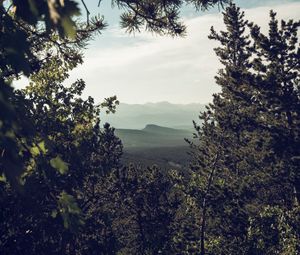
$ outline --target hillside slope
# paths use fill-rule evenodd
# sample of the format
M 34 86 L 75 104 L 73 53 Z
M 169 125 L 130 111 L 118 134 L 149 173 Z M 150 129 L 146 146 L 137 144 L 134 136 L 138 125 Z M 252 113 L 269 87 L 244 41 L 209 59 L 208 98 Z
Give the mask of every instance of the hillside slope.
M 187 138 L 191 138 L 192 134 L 190 131 L 184 130 L 180 130 L 171 128 L 163 127 L 152 124 L 151 125 L 147 125 L 144 129 L 140 130 L 132 129 L 116 129 L 116 135 L 122 140 L 125 150 L 132 148 L 137 148 L 141 149 L 144 148 L 165 147 L 169 147 L 186 146 L 187 144 L 184 139 Z
M 172 168 L 181 169 L 188 165 L 189 158 L 187 152 L 190 150 L 184 138 L 192 138 L 192 132 L 186 130 L 182 130 L 158 126 L 153 124 L 148 124 L 146 127 L 140 130 L 134 129 L 116 129 L 116 135 L 123 141 L 124 149 L 123 162 L 139 164 L 146 166 L 151 166 L 153 162 L 163 168 Z

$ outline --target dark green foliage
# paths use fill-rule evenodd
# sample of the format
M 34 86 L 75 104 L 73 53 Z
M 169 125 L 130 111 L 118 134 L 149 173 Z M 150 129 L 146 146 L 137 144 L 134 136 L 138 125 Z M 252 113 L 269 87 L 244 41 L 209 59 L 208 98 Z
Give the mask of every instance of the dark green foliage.
M 300 250 L 299 243 L 300 236 L 299 235 L 300 231 L 299 226 L 300 226 L 299 219 L 300 214 L 299 211 L 299 206 L 294 208 L 291 210 L 285 210 L 277 206 L 273 207 L 267 206 L 260 212 L 259 216 L 250 220 L 250 226 L 248 232 L 249 240 L 248 240 L 250 248 L 248 253 L 255 254 L 298 254 L 299 250 Z
M 66 70 L 60 66 L 60 61 L 52 61 L 32 78 L 32 83 L 25 90 L 16 92 L 17 97 L 23 98 L 26 117 L 35 125 L 35 135 L 32 139 L 33 145 L 24 147 L 22 152 L 26 160 L 24 165 L 25 169 L 21 179 L 23 192 L 21 194 L 11 187 L 10 183 L 2 183 L 1 206 L 1 250 L 6 254 L 10 254 L 14 246 L 14 254 L 49 254 L 50 249 L 53 254 L 74 254 L 77 235 L 85 225 L 85 221 L 89 221 L 89 215 L 84 213 L 82 203 L 82 198 L 88 196 L 92 200 L 85 188 L 87 177 L 92 175 L 103 176 L 111 170 L 120 166 L 120 158 L 122 151 L 122 146 L 120 140 L 114 136 L 114 130 L 106 124 L 102 131 L 99 126 L 99 107 L 95 106 L 92 98 L 83 101 L 80 96 L 85 86 L 84 82 L 79 80 L 68 88 L 60 84 L 66 77 Z
M 102 104 L 96 105 L 91 97 L 84 100 L 81 95 L 85 86 L 84 80 L 77 80 L 68 87 L 61 85 L 68 77 L 68 72 L 82 62 L 80 50 L 93 35 L 104 28 L 103 19 L 88 18 L 87 24 L 74 23 L 73 18 L 80 13 L 75 1 L 55 1 L 13 1 L 11 6 L 0 3 L 1 26 L 0 33 L 0 105 L 1 109 L 0 118 L 0 254 L 193 254 L 296 254 L 300 252 L 299 241 L 300 225 L 299 214 L 300 114 L 298 30 L 300 23 L 292 21 L 278 23 L 275 13 L 270 13 L 269 35 L 264 35 L 257 26 L 245 20 L 241 10 L 231 3 L 223 14 L 226 31 L 218 33 L 212 28 L 210 38 L 222 44 L 215 51 L 223 66 L 216 77 L 216 81 L 221 87 L 221 92 L 215 95 L 212 102 L 200 116 L 202 126 L 195 125 L 197 142 L 191 143 L 193 159 L 190 171 L 163 170 L 155 166 L 147 167 L 121 166 L 122 143 L 115 135 L 115 130 L 106 123 L 101 129 L 99 117 L 100 107 L 106 107 L 108 112 L 114 113 L 118 102 L 116 97 L 107 98 Z M 123 27 L 133 32 L 143 27 L 153 32 L 175 35 L 184 33 L 184 26 L 179 20 L 179 10 L 183 3 L 191 3 L 203 10 L 214 4 L 222 4 L 228 1 L 112 1 L 125 11 L 121 18 Z M 23 90 L 15 91 L 10 88 L 10 81 L 23 74 L 30 78 L 30 84 Z M 156 131 L 156 126 L 149 126 L 148 131 Z M 24 44 L 15 44 L 23 39 Z M 170 132 L 165 130 L 164 137 Z
M 247 191 L 242 179 L 254 170 L 245 159 L 246 152 L 243 145 L 247 144 L 251 137 L 247 137 L 250 117 L 252 113 L 249 98 L 250 87 L 247 83 L 250 65 L 249 60 L 250 54 L 248 48 L 250 44 L 249 37 L 244 35 L 247 22 L 243 20 L 243 15 L 235 5 L 231 5 L 226 10 L 224 22 L 228 31 L 218 34 L 212 28 L 210 38 L 220 41 L 223 46 L 215 49 L 217 55 L 225 68 L 220 70 L 216 80 L 222 88 L 222 92 L 214 96 L 213 102 L 201 116 L 203 126 L 197 128 L 200 145 L 194 145 L 196 152 L 196 161 L 191 167 L 200 176 L 196 175 L 195 188 L 200 188 L 198 195 L 198 200 L 202 209 L 202 247 L 201 254 L 205 253 L 204 244 L 206 231 L 212 235 L 212 239 L 218 238 L 216 243 L 226 249 L 229 254 L 238 254 L 243 253 L 241 244 L 246 240 L 247 218 L 244 212 L 244 202 L 241 198 Z M 218 254 L 212 244 L 212 254 Z
M 83 101 L 80 96 L 85 85 L 81 79 L 67 88 L 61 84 L 68 76 L 68 72 L 82 62 L 81 50 L 95 33 L 99 32 L 106 26 L 102 18 L 88 18 L 87 22 L 75 22 L 74 17 L 81 15 L 76 1 L 36 1 L 32 1 L 1 1 L 0 6 L 0 101 L 1 111 L 0 128 L 1 222 L 1 253 L 8 254 L 54 254 L 65 254 L 101 252 L 108 254 L 120 249 L 120 235 L 111 234 L 114 227 L 110 220 L 110 212 L 105 211 L 102 204 L 98 205 L 91 189 L 103 182 L 105 177 L 115 169 L 120 169 L 121 142 L 114 134 L 114 129 L 105 123 L 104 128 L 100 130 L 99 107 L 95 106 L 92 98 Z M 182 34 L 184 26 L 178 21 L 178 11 L 182 3 L 174 1 L 166 2 L 157 1 L 157 5 L 147 1 L 137 3 L 116 1 L 117 5 L 138 15 L 138 27 L 147 24 L 148 29 L 159 33 Z M 23 75 L 30 77 L 30 84 L 24 91 L 13 91 L 10 85 L 11 81 Z M 109 112 L 115 112 L 116 97 L 106 99 L 102 105 L 108 108 Z M 129 20 L 128 13 L 121 16 L 123 26 L 128 28 L 132 25 L 125 22 Z M 147 237 L 143 242 L 150 247 L 151 238 Z M 98 230 L 96 238 L 91 230 Z
M 179 35 L 183 35 L 186 29 L 185 25 L 180 20 L 180 8 L 185 4 L 193 4 L 198 11 L 200 9 L 205 10 L 215 5 L 221 5 L 226 4 L 230 1 L 226 0 L 167 0 L 169 1 L 161 0 L 157 0 L 153 1 L 147 0 L 138 1 L 118 0 L 113 0 L 112 3 L 116 5 L 120 8 L 126 10 L 121 16 L 121 26 L 130 32 L 140 31 L 140 29 L 144 27 L 149 31 L 161 34 Z
M 219 71 L 216 81 L 221 87 L 222 92 L 214 96 L 213 103 L 199 116 L 203 123 L 202 127 L 195 125 L 197 138 L 201 141 L 199 145 L 191 143 L 194 157 L 192 169 L 195 173 L 195 180 L 191 185 L 198 199 L 202 214 L 201 226 L 204 230 L 201 235 L 202 243 L 201 254 L 276 254 L 297 254 L 300 248 L 293 244 L 298 237 L 295 233 L 299 227 L 297 220 L 293 226 L 285 222 L 285 227 L 274 227 L 274 231 L 269 231 L 265 222 L 270 217 L 280 217 L 298 209 L 299 162 L 297 160 L 300 154 L 299 148 L 299 105 L 300 101 L 298 84 L 299 70 L 299 48 L 297 48 L 297 30 L 300 23 L 291 21 L 287 22 L 282 21 L 280 28 L 273 12 L 270 13 L 269 36 L 264 36 L 258 27 L 244 20 L 244 15 L 234 4 L 230 4 L 223 16 L 227 31 L 216 33 L 213 28 L 210 38 L 219 41 L 222 46 L 214 49 L 224 67 Z M 286 243 L 279 241 L 284 239 L 284 228 L 288 228 L 291 235 Z M 276 241 L 281 244 L 276 246 Z M 249 29 L 250 33 L 245 32 Z
M 59 24 L 52 21 L 52 17 L 45 15 L 50 9 L 51 1 L 41 1 L 38 3 L 35 1 L 15 1 L 10 5 L 5 1 L 1 3 L 0 11 L 1 19 L 0 46 L 1 50 L 0 64 L 1 68 L 0 77 L 1 96 L 0 101 L 3 111 L 1 111 L 1 123 L 0 137 L 2 158 L 0 162 L 1 166 L 1 176 L 3 172 L 12 184 L 18 183 L 20 175 L 24 172 L 24 164 L 27 159 L 21 154 L 24 147 L 30 147 L 35 133 L 35 125 L 26 118 L 27 110 L 24 106 L 23 97 L 14 93 L 9 84 L 14 78 L 18 77 L 22 74 L 30 76 L 47 66 L 49 62 L 59 60 L 64 69 L 72 69 L 82 62 L 82 57 L 78 50 L 79 48 L 84 46 L 94 33 L 103 29 L 104 25 L 102 22 L 94 23 L 87 30 L 83 24 L 77 24 L 78 28 L 78 32 L 75 39 L 62 36 L 62 32 L 68 34 L 67 30 L 63 32 L 63 23 L 67 24 L 74 14 L 78 14 L 78 10 L 72 1 L 65 1 L 65 8 L 56 6 L 65 10 L 64 14 L 59 11 L 61 19 Z M 39 21 L 43 16 L 44 26 Z M 53 30 L 58 27 L 59 35 Z M 33 11 L 34 15 L 30 12 Z
M 290 197 L 289 205 L 293 204 L 295 199 L 299 201 L 300 183 L 299 171 L 300 139 L 299 117 L 300 115 L 299 84 L 300 62 L 299 63 L 300 53 L 297 33 L 300 26 L 300 22 L 287 21 L 289 22 L 282 21 L 279 28 L 275 13 L 271 11 L 270 15 L 271 19 L 269 25 L 269 36 L 267 37 L 262 34 L 257 26 L 251 26 L 251 33 L 255 44 L 254 51 L 257 57 L 254 60 L 254 69 L 260 73 L 257 83 L 258 98 L 260 106 L 263 110 L 263 116 L 265 117 L 260 119 L 259 124 L 270 133 L 271 138 L 269 147 L 272 151 L 272 156 L 276 177 L 280 178 L 289 195 L 294 188 L 295 194 Z
M 182 200 L 182 196 L 178 193 L 178 197 L 173 195 L 177 188 L 173 186 L 175 183 L 172 177 L 162 171 L 155 166 L 144 169 L 135 167 L 132 165 L 127 168 L 124 168 L 114 172 L 111 177 L 114 181 L 110 195 L 110 199 L 113 203 L 113 207 L 110 212 L 115 212 L 113 215 L 114 219 L 112 224 L 115 235 L 118 241 L 119 250 L 118 254 L 160 254 L 158 253 L 168 254 L 172 241 L 172 233 L 171 228 L 175 214 Z
M 78 80 L 68 89 L 61 84 L 68 76 L 68 72 L 82 62 L 81 50 L 92 36 L 106 27 L 102 18 L 88 18 L 87 22 L 74 21 L 75 17 L 81 15 L 76 1 L 45 1 L 1 1 L 0 6 L 0 104 L 1 108 L 0 131 L 0 151 L 1 198 L 1 226 L 1 246 L 6 254 L 15 246 L 15 253 L 31 253 L 46 254 L 50 250 L 58 254 L 74 253 L 76 234 L 90 218 L 82 212 L 82 197 L 94 198 L 85 194 L 86 179 L 94 175 L 99 179 L 120 166 L 120 156 L 122 152 L 122 145 L 108 124 L 101 131 L 98 117 L 100 108 L 94 105 L 93 99 L 82 100 L 80 96 L 85 85 L 82 80 Z M 183 33 L 183 27 L 178 20 L 178 11 L 183 2 L 157 2 L 157 6 L 148 1 L 138 3 L 119 1 L 114 3 L 131 11 L 136 8 L 135 13 L 139 15 L 138 26 L 146 24 L 151 31 L 175 34 Z M 11 81 L 23 74 L 31 79 L 31 84 L 23 91 L 13 91 L 10 85 Z M 116 97 L 106 99 L 102 105 L 108 108 L 109 112 L 115 112 Z M 127 25 L 123 22 L 123 26 L 131 27 Z

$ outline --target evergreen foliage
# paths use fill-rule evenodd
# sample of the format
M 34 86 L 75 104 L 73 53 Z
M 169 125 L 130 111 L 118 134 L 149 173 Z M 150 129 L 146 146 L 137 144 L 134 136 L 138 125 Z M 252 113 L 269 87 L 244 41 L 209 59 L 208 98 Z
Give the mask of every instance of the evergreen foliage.
M 232 3 L 224 13 L 225 31 L 218 33 L 212 28 L 210 39 L 216 40 L 222 45 L 214 50 L 223 66 L 216 77 L 217 84 L 221 86 L 222 91 L 214 96 L 213 102 L 199 117 L 205 123 L 201 126 L 195 125 L 199 145 L 191 142 L 194 158 L 191 166 L 196 179 L 191 183 L 193 188 L 200 189 L 197 193 L 199 205 L 202 211 L 201 254 L 231 254 L 286 254 L 287 249 L 293 254 L 298 254 L 300 248 L 291 243 L 281 241 L 284 230 L 274 224 L 274 231 L 269 232 L 263 222 L 269 218 L 277 222 L 279 215 L 286 215 L 299 210 L 298 196 L 299 174 L 299 116 L 299 89 L 298 85 L 299 73 L 299 50 L 297 32 L 300 23 L 282 21 L 279 29 L 275 13 L 271 11 L 268 37 L 261 33 L 259 27 L 244 20 L 244 14 Z M 296 233 L 299 226 L 296 220 L 294 227 L 284 222 L 291 233 Z M 298 240 L 299 236 L 291 234 L 286 240 Z M 278 246 L 270 245 L 270 240 L 280 242 Z M 251 238 L 252 234 L 260 238 Z M 252 250 L 253 245 L 257 250 Z
M 124 166 L 121 161 L 123 146 L 114 129 L 107 122 L 101 128 L 99 114 L 103 106 L 108 113 L 115 113 L 118 102 L 116 97 L 107 98 L 100 105 L 96 105 L 92 97 L 82 99 L 85 82 L 79 79 L 68 87 L 63 84 L 69 76 L 68 72 L 82 62 L 81 50 L 96 32 L 100 32 L 105 26 L 103 19 L 89 18 L 83 23 L 73 21 L 74 16 L 79 15 L 79 10 L 75 1 L 11 1 L 11 6 L 0 1 L 0 53 L 0 175 L 0 254 L 9 254 L 202 254 L 300 254 L 300 172 L 300 94 L 299 90 L 300 52 L 298 37 L 300 22 L 288 21 L 278 21 L 274 12 L 270 12 L 269 33 L 264 35 L 258 26 L 246 20 L 243 12 L 234 4 L 230 3 L 223 14 L 226 31 L 217 32 L 213 27 L 209 38 L 220 43 L 215 52 L 223 66 L 215 77 L 222 91 L 214 95 L 213 100 L 200 115 L 201 125 L 195 124 L 195 140 L 190 142 L 192 158 L 190 168 L 183 171 L 164 169 L 158 167 Z M 185 26 L 179 21 L 179 10 L 183 3 L 193 3 L 197 9 L 205 9 L 215 4 L 228 3 L 222 0 L 194 1 L 118 1 L 112 2 L 124 11 L 121 20 L 124 28 L 131 32 L 144 28 L 157 33 L 175 35 L 184 33 Z M 22 74 L 30 77 L 30 84 L 23 90 L 13 90 L 9 83 Z M 15 44 L 22 39 L 24 44 Z

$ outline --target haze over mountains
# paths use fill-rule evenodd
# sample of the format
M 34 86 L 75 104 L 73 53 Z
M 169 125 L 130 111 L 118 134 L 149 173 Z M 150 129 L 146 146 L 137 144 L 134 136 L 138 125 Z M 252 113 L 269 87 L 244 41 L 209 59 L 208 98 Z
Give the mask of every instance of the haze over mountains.
M 193 130 L 192 120 L 198 121 L 198 116 L 199 112 L 204 110 L 204 105 L 195 103 L 191 104 L 173 104 L 166 102 L 160 102 L 158 103 L 134 104 L 130 104 L 122 103 L 118 106 L 115 114 L 111 114 L 107 115 L 103 113 L 101 117 L 102 123 L 107 122 L 117 129 L 141 129 L 145 128 L 148 124 L 152 124 L 164 127 L 179 129 Z
M 136 104 L 128 104 L 122 103 L 118 106 L 115 114 L 101 115 L 102 123 L 107 122 L 116 128 L 116 135 L 121 139 L 124 146 L 124 151 L 123 160 L 126 162 L 132 162 L 147 165 L 151 165 L 154 159 L 156 163 L 161 167 L 168 167 L 181 168 L 187 164 L 189 158 L 187 153 L 189 148 L 185 138 L 192 139 L 193 127 L 192 120 L 199 121 L 198 116 L 199 112 L 204 110 L 204 105 L 200 104 L 188 104 L 184 105 L 178 104 L 173 104 L 166 102 L 158 103 Z

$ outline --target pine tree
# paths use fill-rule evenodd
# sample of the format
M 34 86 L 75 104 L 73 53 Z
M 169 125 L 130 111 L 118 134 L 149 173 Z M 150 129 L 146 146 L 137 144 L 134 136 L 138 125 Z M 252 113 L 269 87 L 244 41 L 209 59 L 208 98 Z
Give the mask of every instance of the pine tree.
M 300 250 L 298 243 L 299 237 L 299 201 L 299 157 L 300 153 L 299 132 L 300 115 L 299 79 L 300 68 L 299 61 L 300 53 L 297 34 L 300 23 L 292 21 L 282 21 L 279 27 L 275 12 L 271 11 L 270 15 L 269 32 L 267 36 L 260 32 L 259 27 L 251 24 L 251 33 L 254 43 L 253 51 L 255 55 L 253 62 L 253 66 L 256 73 L 256 93 L 260 111 L 260 117 L 255 120 L 260 128 L 268 132 L 269 138 L 265 146 L 269 153 L 265 160 L 267 164 L 264 170 L 268 172 L 268 178 L 264 179 L 265 185 L 269 187 L 269 191 L 265 197 L 264 205 L 260 214 L 252 218 L 249 236 L 252 252 L 256 254 L 298 254 Z M 270 223 L 274 226 L 272 231 L 267 230 Z
M 243 13 L 232 3 L 224 14 L 225 31 L 218 34 L 213 29 L 210 38 L 219 41 L 222 46 L 216 49 L 216 53 L 224 67 L 219 73 L 216 79 L 222 90 L 219 94 L 214 95 L 213 102 L 200 117 L 203 122 L 202 127 L 195 125 L 199 145 L 192 142 L 194 160 L 191 166 L 195 173 L 194 187 L 200 188 L 197 194 L 202 214 L 201 254 L 205 254 L 204 243 L 206 239 L 208 253 L 217 254 L 227 253 L 234 254 L 253 252 L 253 244 L 256 248 L 259 243 L 249 243 L 249 230 L 254 222 L 259 221 L 263 214 L 270 206 L 275 208 L 279 205 L 286 215 L 290 215 L 289 210 L 297 211 L 297 206 L 293 209 L 293 205 L 298 204 L 298 196 L 299 172 L 297 168 L 299 153 L 299 90 L 298 86 L 299 68 L 299 50 L 296 46 L 297 42 L 297 31 L 299 24 L 291 21 L 282 23 L 281 29 L 278 28 L 274 13 L 271 12 L 270 30 L 268 37 L 262 34 L 257 26 L 250 24 L 251 38 L 246 33 L 248 22 L 243 19 Z M 267 240 L 255 240 L 259 242 L 267 242 Z M 263 254 L 272 250 L 262 250 Z
M 261 33 L 258 26 L 251 25 L 251 33 L 255 46 L 253 50 L 256 56 L 253 61 L 254 65 L 254 70 L 259 74 L 257 77 L 257 97 L 261 110 L 261 117 L 257 121 L 259 125 L 270 133 L 271 137 L 268 149 L 272 152 L 271 159 L 273 162 L 272 168 L 273 168 L 272 174 L 276 179 L 280 179 L 277 190 L 286 191 L 281 193 L 282 198 L 289 208 L 293 203 L 298 203 L 300 198 L 299 191 L 300 193 L 300 174 L 298 168 L 300 163 L 299 159 L 300 151 L 300 107 L 299 86 L 300 64 L 300 52 L 297 33 L 300 23 L 291 20 L 287 22 L 281 21 L 280 28 L 278 25 L 278 20 L 276 20 L 276 14 L 271 10 L 270 15 L 269 32 L 268 37 Z
M 216 79 L 217 84 L 221 86 L 222 92 L 213 96 L 213 103 L 207 107 L 207 111 L 201 114 L 200 118 L 203 122 L 202 126 L 195 126 L 198 132 L 199 144 L 196 148 L 196 155 L 197 159 L 192 166 L 193 170 L 198 174 L 197 178 L 201 190 L 199 199 L 202 212 L 201 254 L 205 254 L 205 240 L 212 244 L 212 239 L 217 239 L 220 235 L 222 240 L 218 240 L 218 245 L 223 246 L 228 252 L 232 254 L 241 252 L 241 244 L 246 240 L 246 229 L 244 207 L 240 192 L 235 191 L 241 190 L 242 184 L 241 179 L 246 173 L 246 169 L 242 169 L 243 160 L 242 147 L 246 142 L 243 134 L 247 129 L 249 125 L 249 115 L 253 114 L 251 106 L 251 100 L 248 83 L 251 76 L 248 70 L 251 67 L 250 60 L 251 53 L 249 49 L 250 45 L 249 36 L 245 35 L 245 31 L 247 23 L 244 19 L 244 15 L 234 4 L 230 4 L 224 14 L 224 22 L 227 30 L 219 34 L 212 28 L 209 38 L 219 41 L 222 46 L 215 49 L 216 53 L 224 67 L 220 70 Z M 211 252 L 217 254 L 215 248 L 211 247 Z M 205 234 L 209 236 L 210 242 L 205 236 Z

